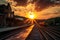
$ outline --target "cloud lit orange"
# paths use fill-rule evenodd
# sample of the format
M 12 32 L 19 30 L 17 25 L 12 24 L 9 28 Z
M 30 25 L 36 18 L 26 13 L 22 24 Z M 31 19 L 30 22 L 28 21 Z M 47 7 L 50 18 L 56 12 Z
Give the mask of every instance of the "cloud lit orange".
M 37 12 L 35 9 L 35 4 L 29 3 L 25 6 L 16 6 L 17 3 L 12 0 L 8 0 L 8 2 L 13 3 L 11 4 L 12 10 L 13 10 L 15 15 L 23 16 L 26 17 L 26 15 L 29 15 L 29 11 L 31 11 L 36 12 L 37 16 L 36 18 L 39 19 L 47 19 L 52 17 L 56 17 L 60 16 L 60 12 L 57 12 L 60 10 L 60 6 L 56 6 L 56 5 L 52 7 L 52 6 L 47 7 L 47 8 L 42 10 L 42 11 Z M 33 14 L 35 15 L 35 13 Z M 28 2 L 29 2 L 29 1 L 28 0 Z M 38 6 L 38 8 L 39 8 L 39 7 Z M 36 16 L 34 16 L 34 17 L 35 17 Z

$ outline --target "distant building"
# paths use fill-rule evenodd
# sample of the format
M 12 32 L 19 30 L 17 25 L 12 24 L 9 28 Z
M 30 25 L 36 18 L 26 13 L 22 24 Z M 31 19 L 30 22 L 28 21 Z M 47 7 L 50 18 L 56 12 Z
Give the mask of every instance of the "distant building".
M 1 27 L 2 26 L 6 26 L 7 25 L 6 22 L 6 18 L 11 17 L 9 18 L 13 18 L 14 14 L 14 11 L 13 13 L 10 5 L 9 3 L 6 5 L 2 4 L 4 5 L 0 5 L 0 19 L 1 17 L 0 22 Z

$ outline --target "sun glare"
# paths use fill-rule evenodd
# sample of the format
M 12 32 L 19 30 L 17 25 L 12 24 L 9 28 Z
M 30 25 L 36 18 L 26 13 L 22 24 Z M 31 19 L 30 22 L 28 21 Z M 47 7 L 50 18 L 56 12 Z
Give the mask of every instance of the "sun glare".
M 35 19 L 36 17 L 35 13 L 30 11 L 29 13 L 28 11 L 27 17 L 30 19 Z
M 30 14 L 29 17 L 30 19 L 34 19 L 34 15 L 32 14 Z
M 25 23 L 29 23 L 33 24 L 35 19 L 36 19 L 37 15 L 36 16 L 36 12 L 31 11 L 27 12 L 25 17 L 29 19 L 25 20 L 24 24 Z

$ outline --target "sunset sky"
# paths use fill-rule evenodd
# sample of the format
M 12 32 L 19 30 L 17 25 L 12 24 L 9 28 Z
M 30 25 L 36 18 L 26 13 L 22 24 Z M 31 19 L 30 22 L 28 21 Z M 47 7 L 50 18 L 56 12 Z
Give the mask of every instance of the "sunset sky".
M 37 19 L 46 19 L 54 17 L 60 17 L 60 1 L 52 0 L 0 0 L 0 4 L 6 4 L 8 2 L 11 4 L 12 12 L 13 10 L 15 15 L 24 16 L 25 17 L 28 13 L 30 11 L 35 12 L 36 16 L 37 14 Z

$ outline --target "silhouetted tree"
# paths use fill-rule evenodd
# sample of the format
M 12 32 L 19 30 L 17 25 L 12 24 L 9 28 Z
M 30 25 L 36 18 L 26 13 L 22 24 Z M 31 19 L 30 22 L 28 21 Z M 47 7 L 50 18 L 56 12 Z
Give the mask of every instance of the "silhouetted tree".
M 60 17 L 55 17 L 57 18 L 51 18 L 45 21 L 45 24 L 48 26 L 60 26 Z

